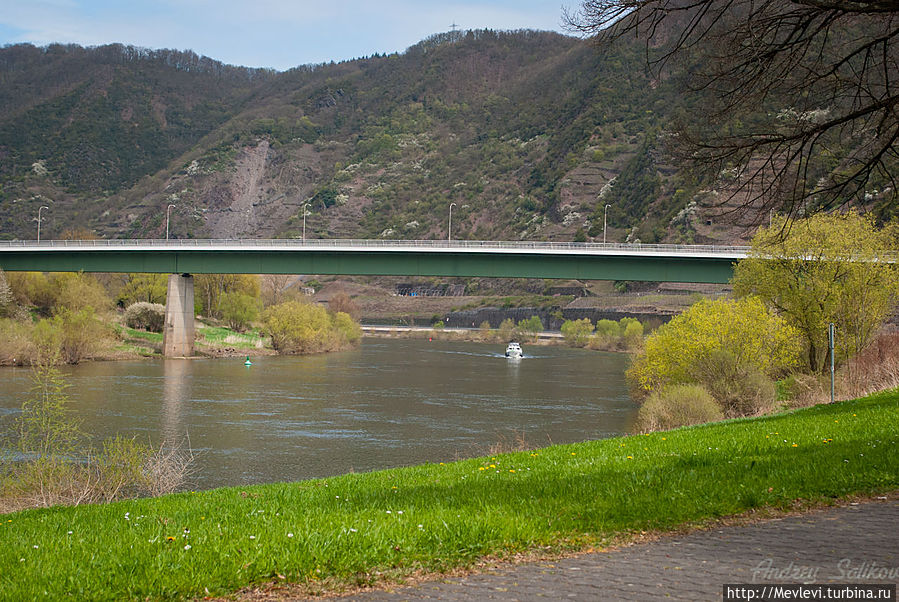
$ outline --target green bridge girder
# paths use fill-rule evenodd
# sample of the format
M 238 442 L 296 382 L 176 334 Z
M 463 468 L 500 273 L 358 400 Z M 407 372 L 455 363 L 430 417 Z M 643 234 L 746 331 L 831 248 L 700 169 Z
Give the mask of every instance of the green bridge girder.
M 734 263 L 745 254 L 740 248 L 728 251 L 672 246 L 580 245 L 569 243 L 531 243 L 517 246 L 513 243 L 489 243 L 397 244 L 380 246 L 373 241 L 359 241 L 355 247 L 352 242 L 330 241 L 326 244 L 281 245 L 285 241 L 242 241 L 238 244 L 192 241 L 195 245 L 183 247 L 161 241 L 156 246 L 104 240 L 102 246 L 87 240 L 82 244 L 54 243 L 0 245 L 0 267 L 6 271 L 53 271 L 179 273 L 191 274 L 212 273 L 361 275 L 485 277 L 726 283 L 732 276 Z

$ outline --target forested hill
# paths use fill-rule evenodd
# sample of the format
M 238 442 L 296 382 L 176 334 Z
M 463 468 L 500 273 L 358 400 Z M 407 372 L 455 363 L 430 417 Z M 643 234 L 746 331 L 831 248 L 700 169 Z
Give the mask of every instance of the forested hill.
M 735 231 L 704 216 L 700 207 L 707 192 L 663 159 L 659 140 L 677 105 L 676 78 L 654 81 L 647 72 L 643 45 L 638 41 L 601 52 L 582 41 L 553 33 L 476 31 L 438 34 L 400 53 L 276 72 L 228 66 L 189 52 L 153 51 L 118 45 L 95 48 L 11 46 L 0 51 L 0 238 L 33 238 L 38 208 L 45 204 L 43 236 L 58 237 L 74 227 L 105 237 L 163 237 L 166 207 L 172 203 L 171 232 L 175 237 L 299 237 L 305 205 L 307 237 L 444 238 L 450 203 L 454 203 L 453 238 L 582 240 L 602 237 L 603 208 L 608 204 L 609 240 L 701 242 L 731 238 Z

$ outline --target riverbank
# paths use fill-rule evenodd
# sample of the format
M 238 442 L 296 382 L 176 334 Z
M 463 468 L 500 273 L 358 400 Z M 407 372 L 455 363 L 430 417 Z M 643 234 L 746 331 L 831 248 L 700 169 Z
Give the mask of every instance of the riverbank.
M 601 547 L 647 530 L 667 531 L 757 509 L 782 510 L 827 503 L 845 496 L 885 493 L 899 488 L 899 428 L 899 390 L 866 398 L 761 418 L 737 420 L 640 436 L 623 437 L 459 461 L 291 483 L 221 489 L 96 506 L 27 511 L 5 516 L 0 526 L 5 545 L 0 551 L 0 596 L 13 600 L 41 597 L 118 598 L 224 596 L 254 585 L 292 583 L 298 592 L 323 593 L 393 582 L 424 573 L 442 573 L 474 565 L 486 557 L 501 558 Z

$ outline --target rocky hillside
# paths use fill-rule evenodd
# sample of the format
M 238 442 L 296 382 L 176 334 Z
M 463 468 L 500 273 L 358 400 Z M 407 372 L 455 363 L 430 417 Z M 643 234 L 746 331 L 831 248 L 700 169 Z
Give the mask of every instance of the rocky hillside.
M 709 217 L 702 207 L 709 193 L 664 160 L 659 139 L 677 106 L 676 77 L 660 81 L 648 77 L 642 43 L 623 44 L 601 53 L 579 40 L 552 33 L 480 31 L 435 35 L 402 53 L 300 68 L 281 73 L 227 66 L 189 52 L 151 51 L 116 45 L 97 48 L 12 46 L 0 49 L 0 238 L 33 238 L 38 207 L 45 204 L 43 235 L 59 237 L 76 226 L 106 237 L 164 237 L 166 206 L 173 204 L 170 228 L 174 237 L 294 237 L 302 235 L 304 205 L 307 237 L 444 238 L 450 203 L 454 203 L 453 238 L 581 240 L 602 239 L 603 208 L 608 203 L 608 240 L 703 242 L 735 239 L 746 233 Z

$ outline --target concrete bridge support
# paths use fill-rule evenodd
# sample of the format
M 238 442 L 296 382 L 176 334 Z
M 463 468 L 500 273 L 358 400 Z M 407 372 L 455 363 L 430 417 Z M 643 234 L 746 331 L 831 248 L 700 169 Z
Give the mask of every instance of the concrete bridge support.
M 190 357 L 193 353 L 195 332 L 194 319 L 194 284 L 193 277 L 189 274 L 172 274 L 168 276 L 168 281 L 163 338 L 163 356 L 167 358 L 180 357 Z

